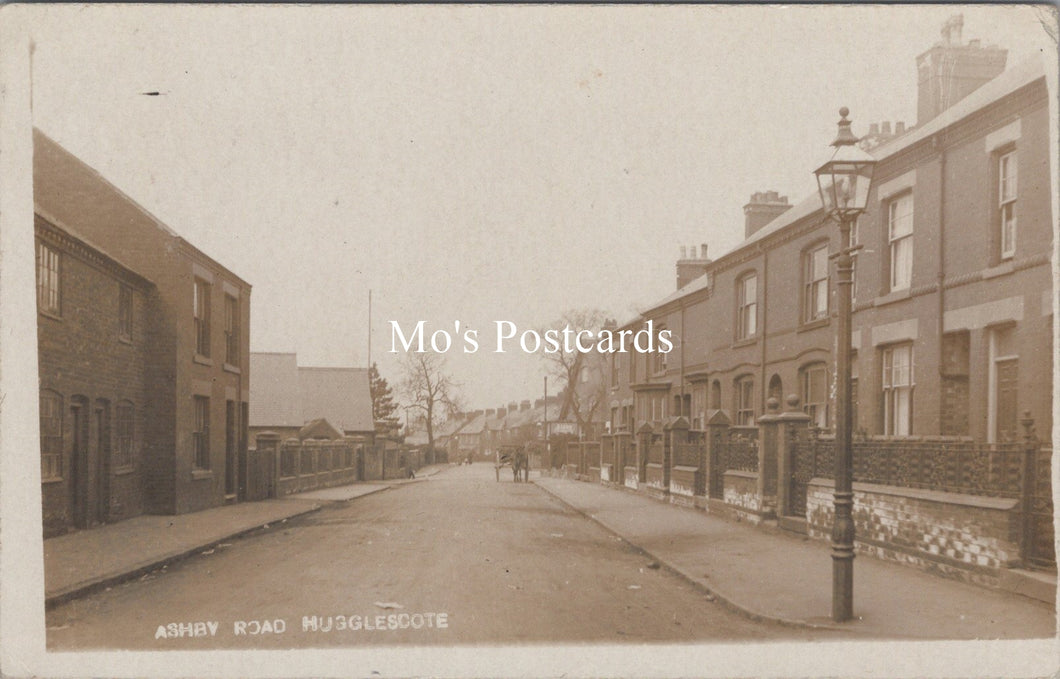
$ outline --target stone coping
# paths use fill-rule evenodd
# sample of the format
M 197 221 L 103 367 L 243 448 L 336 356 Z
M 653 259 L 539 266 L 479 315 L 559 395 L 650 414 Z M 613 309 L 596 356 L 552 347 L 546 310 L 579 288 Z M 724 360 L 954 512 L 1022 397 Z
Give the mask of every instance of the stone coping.
M 910 488 L 860 482 L 854 482 L 852 488 L 856 491 L 869 492 L 878 494 L 909 497 L 936 503 L 960 505 L 1005 511 L 1015 508 L 1020 503 L 1018 498 L 1000 498 L 989 496 L 982 496 L 934 490 Z M 808 486 L 823 486 L 834 489 L 834 480 L 818 477 L 809 480 Z

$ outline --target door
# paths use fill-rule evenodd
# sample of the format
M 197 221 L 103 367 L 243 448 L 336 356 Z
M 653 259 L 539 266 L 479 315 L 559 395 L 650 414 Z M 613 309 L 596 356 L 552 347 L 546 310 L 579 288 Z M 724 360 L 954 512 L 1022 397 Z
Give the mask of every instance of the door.
M 225 444 L 226 455 L 225 460 L 225 494 L 227 499 L 236 499 L 238 487 L 238 463 L 236 421 L 236 403 L 229 399 L 226 403 Z
M 996 361 L 997 412 L 995 440 L 1001 442 L 1019 440 L 1017 386 L 1018 382 L 1018 360 L 1016 358 Z
M 71 408 L 72 438 L 70 480 L 70 503 L 73 525 L 77 528 L 83 528 L 87 526 L 88 520 L 88 493 L 89 489 L 88 458 L 88 428 L 87 403 L 83 397 L 73 397 Z
M 97 401 L 95 413 L 97 442 L 96 448 L 95 495 L 93 499 L 95 520 L 100 523 L 106 523 L 109 518 L 110 490 L 111 442 L 110 421 L 110 409 L 108 401 Z

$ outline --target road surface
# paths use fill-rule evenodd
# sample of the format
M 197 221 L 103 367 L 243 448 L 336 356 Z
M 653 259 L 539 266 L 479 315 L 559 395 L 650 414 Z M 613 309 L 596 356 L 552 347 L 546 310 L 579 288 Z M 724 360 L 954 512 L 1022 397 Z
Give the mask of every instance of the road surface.
M 491 464 L 453 467 L 433 477 L 345 503 L 333 503 L 318 511 L 179 563 L 145 577 L 57 607 L 47 613 L 49 650 L 110 648 L 164 650 L 235 648 L 308 648 L 337 646 L 565 643 L 615 643 L 798 640 L 830 638 L 828 634 L 751 621 L 723 607 L 679 577 L 655 566 L 651 559 L 531 484 L 513 483 L 507 469 L 496 482 Z

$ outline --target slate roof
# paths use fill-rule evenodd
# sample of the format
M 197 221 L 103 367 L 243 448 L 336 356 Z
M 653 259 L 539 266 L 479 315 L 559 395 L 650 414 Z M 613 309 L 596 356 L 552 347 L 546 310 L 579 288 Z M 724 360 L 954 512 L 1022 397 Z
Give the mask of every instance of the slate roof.
M 141 228 L 153 228 L 182 243 L 205 259 L 214 263 L 244 285 L 250 286 L 237 275 L 192 244 L 100 174 L 38 128 L 33 128 L 33 178 L 35 211 L 48 221 L 69 230 L 73 224 L 86 224 L 86 230 L 96 233 L 112 232 L 115 224 L 132 225 Z M 122 249 L 137 247 L 135 242 L 118 243 Z M 139 275 L 147 277 L 152 272 L 136 271 Z
M 295 353 L 272 353 L 252 352 L 250 356 L 250 403 L 249 424 L 253 427 L 300 427 L 312 420 L 323 418 L 340 430 L 347 432 L 373 432 L 374 428 L 368 372 L 366 368 L 333 368 L 299 367 Z
M 923 125 L 913 128 L 904 134 L 871 150 L 870 154 L 880 160 L 890 157 L 941 130 L 977 112 L 992 103 L 1045 76 L 1045 67 L 1042 58 L 1031 57 L 1008 69 L 979 88 Z M 815 192 L 806 197 L 747 238 L 713 260 L 714 264 L 821 210 L 820 196 Z M 651 311 L 706 287 L 709 277 L 705 273 L 674 292 L 643 308 L 642 316 Z M 808 172 L 822 164 L 831 151 L 822 152 L 821 163 L 807 165 Z M 624 325 L 628 325 L 640 319 L 633 318 Z

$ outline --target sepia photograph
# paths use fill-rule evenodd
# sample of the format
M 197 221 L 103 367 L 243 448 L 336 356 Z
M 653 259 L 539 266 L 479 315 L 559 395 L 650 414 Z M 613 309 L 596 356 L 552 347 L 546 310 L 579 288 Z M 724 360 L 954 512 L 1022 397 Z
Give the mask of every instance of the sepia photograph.
M 1058 313 L 1058 12 L 1052 5 L 131 5 L 15 4 L 0 8 L 0 655 L 4 676 L 1054 676 L 1059 670 L 1054 513 Z

